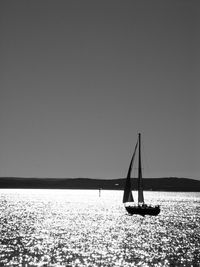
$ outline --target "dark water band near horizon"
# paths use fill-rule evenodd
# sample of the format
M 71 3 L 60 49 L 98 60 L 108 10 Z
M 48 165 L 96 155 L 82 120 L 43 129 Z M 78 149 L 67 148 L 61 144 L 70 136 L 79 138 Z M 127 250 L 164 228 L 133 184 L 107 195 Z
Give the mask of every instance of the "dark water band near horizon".
M 99 190 L 78 190 L 0 189 L 0 266 L 11 266 L 36 267 L 47 266 L 51 267 L 64 266 L 77 266 L 106 267 L 117 266 L 121 267 L 146 266 L 191 266 L 196 267 L 200 266 L 200 253 L 199 249 L 200 239 L 200 192 L 145 192 L 146 203 L 161 204 L 161 213 L 156 217 L 129 216 L 124 209 L 122 202 L 123 191 L 116 191 L 102 190 L 99 197 Z M 136 191 L 132 193 L 137 197 Z

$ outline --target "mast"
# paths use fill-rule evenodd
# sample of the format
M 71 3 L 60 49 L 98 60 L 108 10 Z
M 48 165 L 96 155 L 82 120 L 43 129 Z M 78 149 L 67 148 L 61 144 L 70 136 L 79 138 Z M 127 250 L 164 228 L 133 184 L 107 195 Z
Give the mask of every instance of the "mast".
M 138 134 L 139 144 L 139 153 L 138 168 L 138 203 L 144 203 L 143 189 L 142 180 L 142 172 L 141 157 L 141 133 Z

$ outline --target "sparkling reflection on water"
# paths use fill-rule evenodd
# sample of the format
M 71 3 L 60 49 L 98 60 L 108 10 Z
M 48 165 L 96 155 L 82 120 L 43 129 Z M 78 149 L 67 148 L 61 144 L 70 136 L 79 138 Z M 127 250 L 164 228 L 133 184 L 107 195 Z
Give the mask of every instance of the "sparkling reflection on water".
M 200 253 L 199 249 L 200 239 L 200 193 L 145 192 L 145 197 L 148 203 L 161 204 L 161 212 L 159 216 L 155 217 L 128 216 L 121 203 L 122 191 L 102 191 L 100 198 L 98 190 L 6 190 L 0 189 L 0 266 L 75 266 L 79 267 L 84 266 L 121 266 L 125 267 L 132 266 L 200 266 Z

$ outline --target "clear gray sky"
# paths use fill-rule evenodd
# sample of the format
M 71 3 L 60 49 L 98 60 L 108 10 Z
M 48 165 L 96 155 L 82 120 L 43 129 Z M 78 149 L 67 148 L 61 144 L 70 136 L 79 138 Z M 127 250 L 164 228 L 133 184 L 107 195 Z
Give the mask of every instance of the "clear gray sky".
M 200 18 L 199 1 L 187 0 L 146 1 L 126 0 L 77 1 L 45 0 L 16 1 L 2 0 L 0 4 L 0 170 L 0 176 L 49 177 L 72 177 L 117 178 L 126 176 L 130 159 L 137 137 L 138 131 L 142 133 L 143 152 L 142 156 L 144 177 L 159 177 L 174 176 L 200 179 L 200 126 L 199 122 L 200 108 L 199 75 L 200 71 Z

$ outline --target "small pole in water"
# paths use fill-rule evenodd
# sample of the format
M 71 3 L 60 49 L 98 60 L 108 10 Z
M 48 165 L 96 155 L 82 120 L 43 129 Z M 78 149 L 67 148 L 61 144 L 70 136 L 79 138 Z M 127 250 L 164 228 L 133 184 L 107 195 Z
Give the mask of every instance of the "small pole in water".
M 99 188 L 99 197 L 101 197 L 101 188 Z

